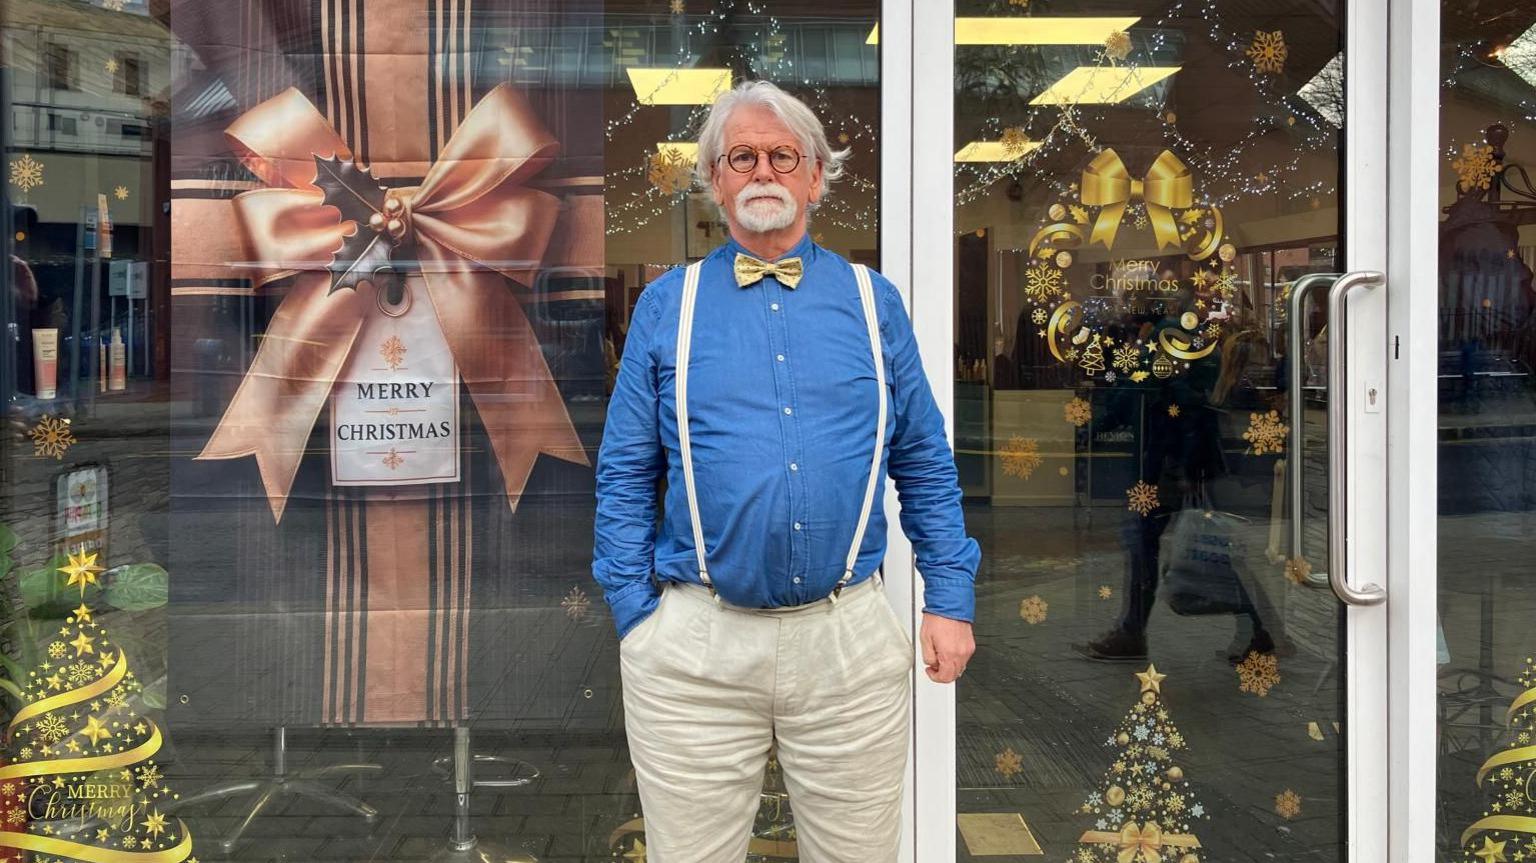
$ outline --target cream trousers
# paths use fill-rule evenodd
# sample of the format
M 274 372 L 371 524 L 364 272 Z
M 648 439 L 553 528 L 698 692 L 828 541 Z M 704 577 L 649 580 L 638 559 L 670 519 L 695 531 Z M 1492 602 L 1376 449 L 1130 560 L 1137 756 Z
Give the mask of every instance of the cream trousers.
M 897 858 L 915 651 L 876 575 L 844 589 L 835 605 L 827 600 L 781 609 L 749 609 L 715 601 L 703 586 L 666 582 L 657 609 L 622 638 L 620 648 L 627 739 L 637 778 L 649 863 L 743 863 L 759 803 L 768 751 L 775 739 L 797 833 L 798 859 L 807 863 L 889 863 Z

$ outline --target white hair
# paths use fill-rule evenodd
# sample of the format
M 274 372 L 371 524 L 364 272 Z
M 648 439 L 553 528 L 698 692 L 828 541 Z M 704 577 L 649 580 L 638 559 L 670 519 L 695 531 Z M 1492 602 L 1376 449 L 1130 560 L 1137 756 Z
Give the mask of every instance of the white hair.
M 746 105 L 767 107 L 780 119 L 798 141 L 804 157 L 821 162 L 823 190 L 842 175 L 844 162 L 850 154 L 850 149 L 832 150 L 821 121 L 805 103 L 768 81 L 745 81 L 717 98 L 700 132 L 695 171 L 697 181 L 707 188 L 713 178 L 711 173 L 724 150 L 725 128 L 731 114 L 739 107 Z

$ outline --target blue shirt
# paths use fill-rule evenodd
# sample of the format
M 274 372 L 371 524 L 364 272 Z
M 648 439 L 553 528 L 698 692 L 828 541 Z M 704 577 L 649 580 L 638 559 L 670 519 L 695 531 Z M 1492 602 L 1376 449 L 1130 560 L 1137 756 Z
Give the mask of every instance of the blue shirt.
M 805 274 L 793 290 L 770 275 L 745 288 L 736 285 L 732 263 L 743 247 L 732 239 L 704 259 L 694 314 L 688 405 L 695 481 L 710 577 L 723 600 L 750 608 L 798 605 L 826 597 L 842 576 L 870 472 L 878 410 L 874 361 L 852 265 L 805 237 L 785 257 L 801 256 Z M 675 393 L 675 360 L 684 271 L 678 267 L 646 287 L 635 305 L 598 455 L 593 572 L 612 611 L 620 639 L 655 608 L 659 592 L 652 579 L 699 583 L 678 435 Z M 902 528 L 911 541 L 924 583 L 925 612 L 971 622 L 980 546 L 965 531 L 957 472 L 939 409 L 924 374 L 909 316 L 894 285 L 872 272 L 889 391 L 886 436 L 878 486 L 850 585 L 876 572 L 885 554 L 887 526 L 882 504 L 887 475 L 896 482 Z M 657 480 L 666 475 L 664 517 L 657 528 Z

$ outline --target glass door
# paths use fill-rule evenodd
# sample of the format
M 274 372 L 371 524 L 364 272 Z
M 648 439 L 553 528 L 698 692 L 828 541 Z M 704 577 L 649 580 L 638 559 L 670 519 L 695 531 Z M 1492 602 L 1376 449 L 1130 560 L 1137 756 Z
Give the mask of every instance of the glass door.
M 1536 297 L 1533 293 L 1536 241 L 1536 8 L 1531 3 L 1474 2 L 1434 4 L 1427 12 L 1439 25 L 1438 84 L 1424 135 L 1438 138 L 1431 177 L 1424 184 L 1435 207 L 1428 248 L 1439 253 L 1424 269 L 1438 281 L 1424 293 L 1435 325 L 1424 352 L 1433 366 L 1434 458 L 1439 462 L 1438 481 L 1431 477 L 1438 579 L 1434 616 L 1421 621 L 1425 638 L 1434 629 L 1434 737 L 1436 801 L 1434 809 L 1435 860 L 1472 862 L 1526 861 L 1536 856 L 1536 754 L 1532 706 L 1536 701 L 1536 637 L 1530 623 L 1535 606 L 1529 588 L 1536 521 L 1536 460 L 1532 432 L 1536 417 Z
M 914 201 L 912 309 L 934 387 L 952 405 L 953 439 L 971 532 L 983 546 L 975 626 L 978 651 L 958 686 L 918 685 L 915 841 L 916 860 L 1050 859 L 1074 861 L 1373 860 L 1385 857 L 1386 758 L 1385 427 L 1385 189 L 1384 10 L 1289 0 L 1258 4 L 1222 0 L 1081 2 L 956 0 L 950 9 L 913 7 Z

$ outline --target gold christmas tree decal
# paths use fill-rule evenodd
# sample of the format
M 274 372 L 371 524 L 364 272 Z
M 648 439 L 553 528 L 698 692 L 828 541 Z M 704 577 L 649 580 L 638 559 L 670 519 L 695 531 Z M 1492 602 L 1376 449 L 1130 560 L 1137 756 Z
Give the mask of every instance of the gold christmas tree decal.
M 0 687 L 19 704 L 3 733 L 4 758 L 0 762 L 0 848 L 31 852 L 34 861 L 110 861 L 114 863 L 192 863 L 192 839 L 183 823 L 162 811 L 177 795 L 167 788 L 154 757 L 164 741 L 157 723 L 136 711 L 130 697 L 142 688 L 129 665 L 129 659 L 83 601 L 67 617 L 45 650 L 46 656 L 25 680 L 0 679 Z M 69 555 L 69 566 L 60 569 L 84 590 L 87 571 L 94 583 L 94 555 Z M 97 822 L 99 830 L 74 832 L 59 829 L 64 821 L 77 824 L 84 820 Z
M 1536 804 L 1525 793 L 1536 771 L 1536 684 L 1536 660 L 1527 656 L 1524 670 L 1517 679 L 1522 691 L 1514 697 L 1506 712 L 1507 738 L 1505 748 L 1491 754 L 1478 769 L 1475 782 L 1483 790 L 1488 802 L 1482 817 L 1467 827 L 1461 835 L 1462 859 L 1468 863 L 1492 863 L 1513 859 L 1518 851 L 1528 860 L 1536 843 Z
M 1091 375 L 1105 371 L 1105 363 L 1104 350 L 1100 336 L 1095 335 L 1083 353 L 1079 366 Z
M 1079 808 L 1081 814 L 1096 816 L 1091 828 L 1082 833 L 1074 860 L 1084 863 L 1157 863 L 1180 860 L 1202 847 L 1192 827 L 1207 816 L 1180 766 L 1173 763 L 1173 753 L 1185 750 L 1185 742 L 1161 700 L 1161 685 L 1167 677 L 1150 664 L 1145 671 L 1134 674 L 1140 682 L 1140 696 L 1105 743 L 1116 756 L 1100 783 Z

